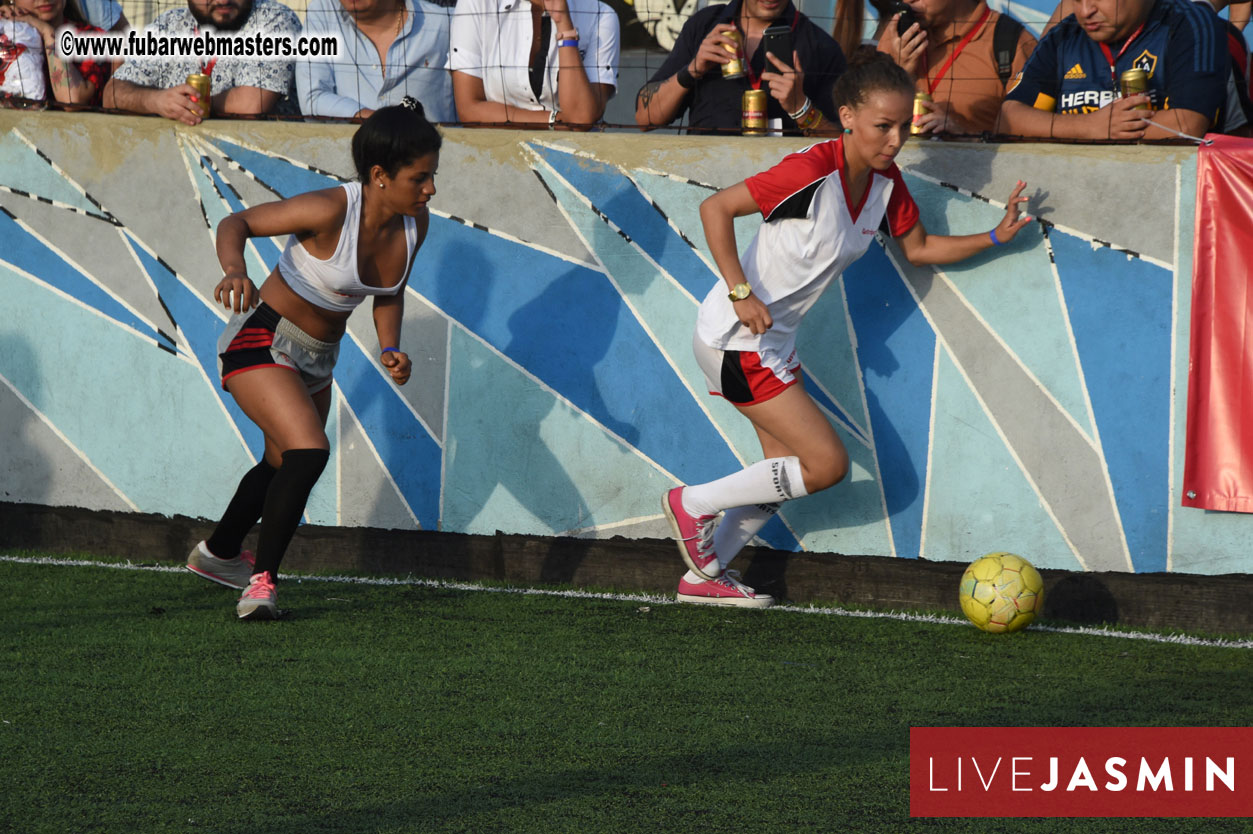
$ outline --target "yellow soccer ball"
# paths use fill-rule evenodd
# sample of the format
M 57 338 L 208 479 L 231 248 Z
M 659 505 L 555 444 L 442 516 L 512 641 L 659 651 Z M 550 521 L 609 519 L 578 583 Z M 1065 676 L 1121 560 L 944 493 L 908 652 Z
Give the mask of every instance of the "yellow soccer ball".
M 987 632 L 996 633 L 1014 632 L 1026 627 L 1043 607 L 1043 581 L 1039 573 L 1026 559 L 1011 553 L 992 553 L 981 557 L 970 564 L 962 576 L 959 588 L 959 600 L 963 612 L 974 625 Z

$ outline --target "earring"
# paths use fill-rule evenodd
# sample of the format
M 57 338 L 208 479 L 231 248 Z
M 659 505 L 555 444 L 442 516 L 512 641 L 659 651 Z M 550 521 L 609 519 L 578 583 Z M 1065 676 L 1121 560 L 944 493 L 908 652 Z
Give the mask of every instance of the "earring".
M 843 130 L 844 135 L 845 134 L 850 134 L 852 133 L 852 129 L 847 127 L 846 126 Z

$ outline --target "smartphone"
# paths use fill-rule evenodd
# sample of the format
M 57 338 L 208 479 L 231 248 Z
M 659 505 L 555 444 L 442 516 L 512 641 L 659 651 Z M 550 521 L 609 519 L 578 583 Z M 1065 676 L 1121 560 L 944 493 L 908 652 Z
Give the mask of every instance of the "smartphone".
M 900 17 L 898 23 L 898 34 L 904 34 L 913 24 L 918 23 L 921 27 L 921 20 L 915 11 L 906 3 L 901 0 L 892 0 L 887 7 L 887 15 L 889 18 L 899 13 Z
M 785 24 L 776 24 L 765 29 L 762 42 L 766 52 L 772 54 L 790 68 L 792 65 L 792 59 L 794 50 L 791 27 Z M 764 67 L 767 70 L 774 70 L 773 64 L 766 60 Z

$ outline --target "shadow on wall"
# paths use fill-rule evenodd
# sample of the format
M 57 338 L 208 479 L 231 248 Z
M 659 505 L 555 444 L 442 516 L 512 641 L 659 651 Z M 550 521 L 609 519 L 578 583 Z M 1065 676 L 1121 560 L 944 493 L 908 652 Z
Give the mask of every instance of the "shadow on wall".
M 982 148 L 982 152 L 973 152 L 955 157 L 951 150 L 952 143 L 933 141 L 921 141 L 917 146 L 921 158 L 903 169 L 906 173 L 919 172 L 1004 204 L 1010 193 L 1008 189 L 1002 189 L 1003 193 L 993 193 L 988 190 L 993 178 L 991 162 L 996 156 L 996 146 L 990 145 Z M 1029 198 L 1022 212 L 1046 222 L 1056 209 L 1046 203 L 1051 194 L 1035 183 L 1029 183 L 1023 194 Z M 950 232 L 946 217 L 929 218 L 928 232 L 936 234 L 964 234 L 983 230 L 958 229 Z M 954 159 L 960 160 L 960 170 L 954 167 Z M 1014 174 L 1014 179 L 1020 179 L 1022 174 Z M 1005 185 L 1012 185 L 1012 181 L 1007 178 Z
M 1101 580 L 1093 576 L 1081 574 L 1073 574 L 1064 577 L 1046 590 L 1043 615 L 1048 618 L 1086 624 L 1117 624 L 1119 620 L 1119 608 L 1115 597 Z
M 570 304 L 581 295 L 577 269 L 554 276 L 537 295 L 500 286 L 503 281 L 542 281 L 544 276 L 515 274 L 497 275 L 497 269 L 477 252 L 465 251 L 459 269 L 458 297 L 479 300 L 478 306 L 457 305 L 457 322 L 467 331 L 492 341 L 492 330 L 499 334 L 499 320 L 507 315 L 508 343 L 499 348 L 507 357 L 577 403 L 579 407 L 630 445 L 636 445 L 640 434 L 627 415 L 612 414 L 594 371 L 611 346 L 621 310 L 608 304 Z M 464 392 L 473 391 L 474 411 L 458 419 L 465 444 L 476 448 L 474 464 L 450 469 L 465 476 L 458 482 L 445 484 L 445 489 L 455 491 L 458 503 L 472 513 L 485 506 L 500 486 L 532 516 L 560 533 L 594 524 L 593 510 L 566 469 L 565 460 L 576 460 L 582 451 L 544 428 L 545 418 L 563 406 L 530 381 L 506 372 L 450 381 L 464 395 L 451 399 L 467 402 Z M 569 583 L 582 560 L 553 556 L 545 561 L 540 580 L 551 583 Z M 515 309 L 498 309 L 488 316 L 490 304 L 506 304 L 520 295 L 527 300 Z
M 24 338 L 12 332 L 0 333 L 0 425 L 5 428 L 6 441 L 0 445 L 0 472 L 4 473 L 4 479 L 0 483 L 0 500 L 33 504 L 52 504 L 52 483 L 54 475 L 50 464 L 41 452 L 36 436 L 43 427 L 37 415 L 18 392 L 14 379 L 22 377 L 35 363 L 34 353 Z
M 580 307 L 581 327 L 576 340 L 571 333 L 561 342 L 570 348 L 566 365 L 568 388 L 585 394 L 584 408 L 609 430 L 634 447 L 638 443 L 639 431 L 632 423 L 610 412 L 595 374 L 595 367 L 606 355 L 617 327 L 617 310 L 599 304 Z M 523 501 L 534 501 L 539 505 L 532 511 L 542 518 L 543 508 L 551 501 L 570 510 L 571 515 L 560 514 L 559 523 L 571 530 L 594 523 L 593 512 L 558 458 L 550 450 L 547 442 L 541 440 L 526 445 L 529 470 L 533 470 L 539 457 L 538 478 L 511 487 L 511 492 Z M 553 281 L 533 300 L 513 313 L 508 323 L 512 339 L 506 351 L 511 355 L 532 355 L 533 351 L 549 349 L 553 342 L 552 313 L 581 295 L 578 273 L 569 270 Z M 583 559 L 570 559 L 556 551 L 547 555 L 541 568 L 540 581 L 547 583 L 565 584 L 571 582 Z M 534 415 L 533 437 L 538 440 L 544 413 Z

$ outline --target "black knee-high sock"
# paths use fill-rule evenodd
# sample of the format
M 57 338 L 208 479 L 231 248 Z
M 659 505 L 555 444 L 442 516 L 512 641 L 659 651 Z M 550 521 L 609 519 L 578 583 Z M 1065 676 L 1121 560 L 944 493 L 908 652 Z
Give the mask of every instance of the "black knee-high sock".
M 212 535 L 206 542 L 207 549 L 214 555 L 223 559 L 233 559 L 239 554 L 244 538 L 261 516 L 267 491 L 274 476 L 278 470 L 271 466 L 263 459 L 243 476 L 232 499 Z
M 292 449 L 283 454 L 282 463 L 270 484 L 264 503 L 254 574 L 267 571 L 276 579 L 279 565 L 302 516 L 308 497 L 329 459 L 329 451 L 324 449 Z

